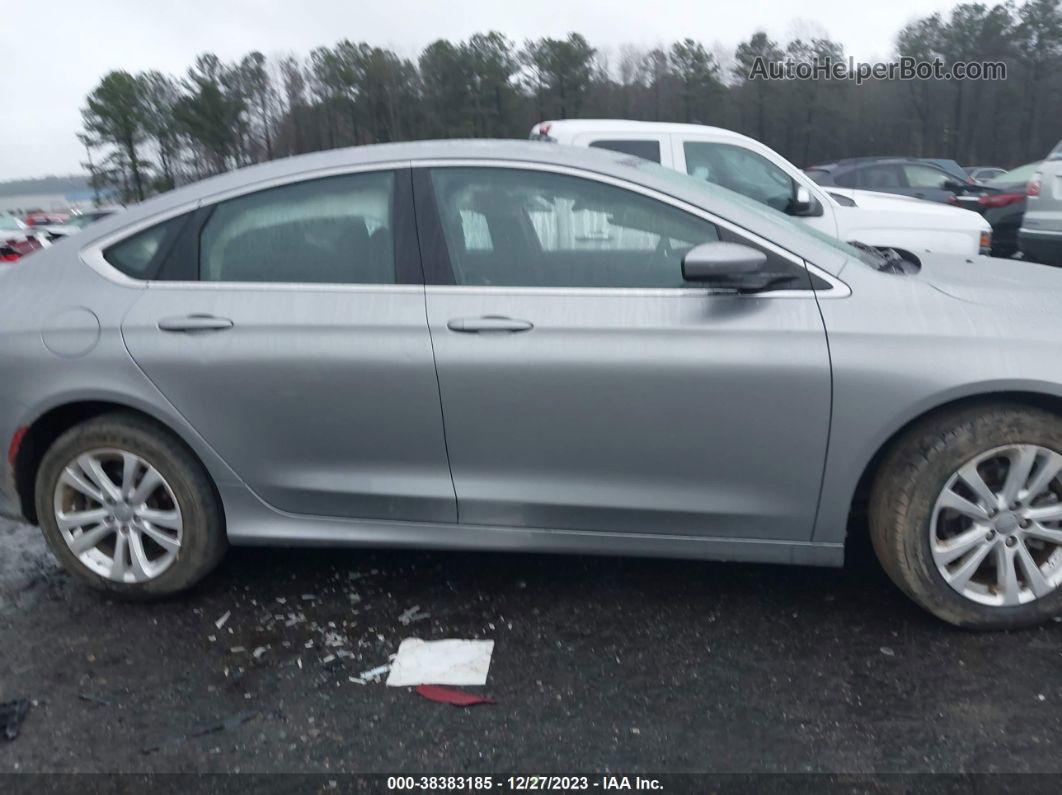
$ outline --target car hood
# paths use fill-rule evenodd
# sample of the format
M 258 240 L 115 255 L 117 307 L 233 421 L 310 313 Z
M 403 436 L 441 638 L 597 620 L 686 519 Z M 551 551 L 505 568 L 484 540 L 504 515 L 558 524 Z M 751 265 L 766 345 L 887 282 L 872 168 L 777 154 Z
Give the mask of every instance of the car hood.
M 962 301 L 1026 313 L 1031 311 L 1046 312 L 1057 315 L 1062 304 L 1062 269 L 1016 260 L 982 256 L 972 257 L 928 253 L 919 256 L 923 267 L 914 278 L 923 280 L 939 291 Z
M 973 228 L 989 231 L 991 227 L 978 213 L 965 209 L 937 202 L 933 202 L 906 196 L 853 189 L 837 188 L 830 186 L 828 192 L 843 195 L 855 202 L 857 208 L 878 211 L 888 211 L 892 214 L 899 213 L 947 228 Z

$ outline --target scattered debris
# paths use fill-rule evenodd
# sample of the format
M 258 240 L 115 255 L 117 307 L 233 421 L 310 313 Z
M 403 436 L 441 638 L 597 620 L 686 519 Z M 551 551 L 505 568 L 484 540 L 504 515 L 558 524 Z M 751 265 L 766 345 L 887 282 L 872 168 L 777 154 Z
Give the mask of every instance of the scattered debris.
M 492 698 L 469 693 L 451 688 L 433 685 L 418 685 L 415 690 L 422 697 L 432 701 L 465 707 L 481 704 L 494 704 L 497 702 Z
M 113 703 L 106 699 L 86 693 L 80 693 L 77 697 L 81 700 L 103 706 L 109 706 Z
M 254 659 L 259 660 L 267 651 L 266 647 L 258 647 L 254 649 L 253 654 Z
M 374 682 L 380 679 L 384 674 L 389 672 L 392 666 L 389 664 L 385 664 L 363 672 L 358 676 L 366 682 Z
M 0 704 L 0 729 L 5 740 L 11 741 L 17 738 L 22 724 L 28 714 L 31 705 L 29 700 L 21 699 Z
M 883 646 L 879 649 L 881 653 L 886 656 L 893 657 L 895 656 L 895 652 L 892 648 Z
M 322 664 L 327 664 L 334 661 L 337 657 L 333 654 L 329 654 L 322 659 Z
M 189 739 L 236 729 L 259 715 L 258 711 L 250 711 L 235 714 L 228 717 L 219 722 L 211 724 L 184 734 L 174 736 L 142 747 L 141 752 L 145 754 L 150 754 L 167 746 L 179 744 Z
M 359 677 L 351 677 L 353 676 L 347 678 L 352 683 L 363 685 L 367 684 L 366 680 Z
M 215 621 L 215 625 L 218 630 L 222 629 L 227 622 L 231 616 L 231 611 L 227 611 Z
M 398 619 L 400 623 L 406 626 L 414 622 L 425 620 L 431 616 L 427 613 L 422 613 L 419 606 L 413 606 L 401 614 Z
M 429 684 L 476 686 L 485 685 L 489 670 L 494 641 L 451 639 L 435 641 L 425 641 L 414 638 L 407 638 L 401 643 L 386 686 L 396 687 Z

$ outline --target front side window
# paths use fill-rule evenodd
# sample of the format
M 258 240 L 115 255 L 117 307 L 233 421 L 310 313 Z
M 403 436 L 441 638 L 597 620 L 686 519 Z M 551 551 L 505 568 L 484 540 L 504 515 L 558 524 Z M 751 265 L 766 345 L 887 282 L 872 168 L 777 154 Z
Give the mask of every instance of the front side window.
M 952 177 L 944 172 L 924 165 L 905 165 L 903 169 L 908 185 L 913 188 L 925 188 L 942 189 L 947 181 L 952 181 Z
M 595 140 L 588 145 L 592 148 L 599 148 L 635 156 L 657 163 L 661 162 L 660 142 L 653 140 Z
M 662 202 L 628 190 L 584 178 L 533 170 L 457 167 L 432 169 L 431 178 L 455 281 L 459 285 L 530 287 L 688 287 L 681 274 L 681 259 L 693 246 L 720 239 L 715 225 Z
M 766 158 L 741 146 L 711 142 L 689 141 L 684 143 L 687 173 L 693 177 L 717 184 L 784 212 L 789 207 L 795 192 L 795 184 L 792 178 L 781 168 Z
M 388 171 L 345 175 L 311 180 L 261 191 L 219 203 L 202 229 L 200 241 L 200 277 L 201 281 L 364 284 L 392 284 L 396 283 L 392 218 L 394 174 Z

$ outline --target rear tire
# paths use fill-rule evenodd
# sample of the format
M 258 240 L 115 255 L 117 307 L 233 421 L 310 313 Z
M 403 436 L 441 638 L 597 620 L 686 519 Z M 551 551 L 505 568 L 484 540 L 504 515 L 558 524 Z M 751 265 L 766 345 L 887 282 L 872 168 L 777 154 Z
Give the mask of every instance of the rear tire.
M 936 616 L 957 626 L 980 629 L 1009 629 L 1039 625 L 1062 612 L 1062 525 L 1057 521 L 1031 521 L 1028 516 L 1062 515 L 1062 477 L 1055 473 L 1043 490 L 1037 488 L 1036 477 L 1062 464 L 1062 419 L 1052 413 L 1018 404 L 994 404 L 933 416 L 918 424 L 897 441 L 884 458 L 871 493 L 869 516 L 871 539 L 878 558 L 889 577 L 916 602 Z M 1007 498 L 1012 469 L 1016 483 L 1024 471 L 1022 460 L 1033 461 L 1013 500 Z M 1024 565 L 1025 553 L 1045 576 L 1042 581 Z M 989 489 L 971 490 L 967 484 L 978 479 Z M 969 580 L 963 581 L 967 569 L 973 570 Z M 1059 544 L 1042 539 L 1054 537 Z
M 222 509 L 214 485 L 201 463 L 174 435 L 154 422 L 133 414 L 117 413 L 95 417 L 68 430 L 55 441 L 43 457 L 36 479 L 35 500 L 40 526 L 52 552 L 69 572 L 97 589 L 128 600 L 156 600 L 188 590 L 219 564 L 228 546 Z M 123 475 L 125 461 L 135 461 Z M 150 493 L 135 494 L 137 485 Z

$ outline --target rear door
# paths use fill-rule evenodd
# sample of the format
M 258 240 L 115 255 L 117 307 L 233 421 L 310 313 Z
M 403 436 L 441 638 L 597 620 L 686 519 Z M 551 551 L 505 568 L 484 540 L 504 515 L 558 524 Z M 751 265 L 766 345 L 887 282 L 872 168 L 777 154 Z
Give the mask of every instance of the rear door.
M 427 326 L 408 168 L 391 168 L 291 183 L 236 196 L 198 211 L 161 263 L 157 274 L 123 323 L 123 334 L 132 356 L 162 393 L 261 498 L 277 509 L 302 514 L 401 520 L 456 521 L 456 507 L 446 456 L 435 369 Z M 137 236 L 107 250 L 108 259 L 131 260 L 157 249 Z
M 692 246 L 715 239 L 741 239 L 734 231 L 627 183 L 542 166 L 470 165 L 415 170 L 417 213 L 427 277 L 427 310 L 438 369 L 450 461 L 462 524 L 798 540 L 810 538 L 824 460 L 830 404 L 830 377 L 825 332 L 804 264 L 767 247 L 774 268 L 788 277 L 786 288 L 762 297 L 717 294 L 682 280 L 680 259 Z

